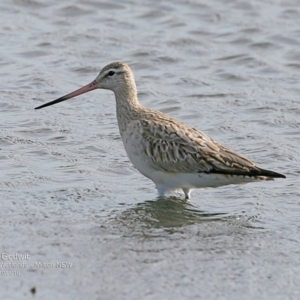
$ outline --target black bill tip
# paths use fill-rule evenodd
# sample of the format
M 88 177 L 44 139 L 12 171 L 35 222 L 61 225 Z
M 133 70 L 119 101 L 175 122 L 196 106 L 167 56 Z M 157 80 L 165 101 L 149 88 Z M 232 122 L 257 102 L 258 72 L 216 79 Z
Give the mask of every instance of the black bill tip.
M 47 103 L 34 108 L 35 109 L 40 109 L 48 106 L 53 105 L 68 99 L 69 98 L 65 98 L 64 96 L 62 97 L 61 97 L 57 99 Z

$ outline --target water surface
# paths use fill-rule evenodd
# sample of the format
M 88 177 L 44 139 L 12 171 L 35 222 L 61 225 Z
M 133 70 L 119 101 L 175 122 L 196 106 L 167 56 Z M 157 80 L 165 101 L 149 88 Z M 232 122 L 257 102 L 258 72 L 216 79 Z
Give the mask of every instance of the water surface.
M 17 1 L 3 1 L 0 5 L 0 73 L 2 85 L 0 93 L 1 121 L 0 127 L 1 169 L 0 173 L 1 205 L 1 253 L 26 253 L 31 256 L 27 267 L 0 269 L 19 272 L 18 276 L 1 276 L 0 299 L 31 299 L 33 286 L 38 299 L 299 299 L 299 247 L 300 210 L 298 177 L 300 152 L 299 148 L 300 108 L 299 103 L 300 13 L 298 1 L 199 1 L 194 2 L 180 1 L 122 1 Z M 102 67 L 113 61 L 126 61 L 135 73 L 141 104 L 163 111 L 202 130 L 221 143 L 245 155 L 263 167 L 286 174 L 285 180 L 194 191 L 190 203 L 178 198 L 157 199 L 154 185 L 135 170 L 126 155 L 118 131 L 113 93 L 106 91 L 96 91 L 36 112 L 33 108 L 81 87 L 94 79 Z M 44 263 L 71 262 L 71 268 L 48 267 L 36 268 L 35 261 Z

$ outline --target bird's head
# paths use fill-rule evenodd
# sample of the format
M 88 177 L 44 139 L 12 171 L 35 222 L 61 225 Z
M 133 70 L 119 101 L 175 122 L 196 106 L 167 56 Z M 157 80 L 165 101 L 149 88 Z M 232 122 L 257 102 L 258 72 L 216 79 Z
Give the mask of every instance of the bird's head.
M 129 84 L 132 88 L 136 89 L 133 74 L 130 68 L 127 64 L 120 62 L 114 62 L 104 67 L 100 72 L 96 79 L 89 84 L 75 91 L 68 94 L 57 99 L 37 107 L 34 109 L 40 109 L 72 98 L 99 88 L 100 89 L 107 89 L 113 91 L 114 93 L 123 92 L 127 90 Z

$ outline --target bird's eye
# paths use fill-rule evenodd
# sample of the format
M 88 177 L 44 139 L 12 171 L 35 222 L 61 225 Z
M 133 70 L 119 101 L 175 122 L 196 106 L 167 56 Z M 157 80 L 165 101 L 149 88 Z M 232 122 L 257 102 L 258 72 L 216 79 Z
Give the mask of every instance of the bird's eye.
M 112 76 L 116 73 L 113 71 L 109 71 L 107 75 L 110 76 Z

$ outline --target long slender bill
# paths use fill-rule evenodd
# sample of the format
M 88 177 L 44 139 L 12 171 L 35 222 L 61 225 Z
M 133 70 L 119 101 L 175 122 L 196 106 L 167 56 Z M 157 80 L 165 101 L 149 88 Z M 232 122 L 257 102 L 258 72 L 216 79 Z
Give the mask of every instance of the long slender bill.
M 97 89 L 98 87 L 95 81 L 94 81 L 89 84 L 75 91 L 61 97 L 57 99 L 42 105 L 35 108 L 36 109 L 40 109 L 48 106 L 53 105 L 58 103 L 69 99 L 90 91 Z

